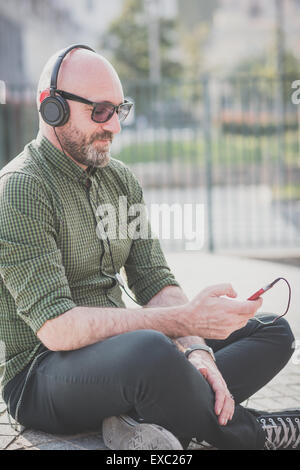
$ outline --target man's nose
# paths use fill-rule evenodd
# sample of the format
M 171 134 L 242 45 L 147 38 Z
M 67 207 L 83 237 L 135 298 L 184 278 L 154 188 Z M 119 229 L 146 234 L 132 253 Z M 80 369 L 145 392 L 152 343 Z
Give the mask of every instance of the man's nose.
M 111 119 L 110 119 L 106 122 L 101 125 L 103 126 L 101 126 L 104 131 L 106 131 L 110 132 L 114 134 L 120 133 L 121 129 L 120 120 L 119 122 L 118 114 L 115 112 L 112 117 Z

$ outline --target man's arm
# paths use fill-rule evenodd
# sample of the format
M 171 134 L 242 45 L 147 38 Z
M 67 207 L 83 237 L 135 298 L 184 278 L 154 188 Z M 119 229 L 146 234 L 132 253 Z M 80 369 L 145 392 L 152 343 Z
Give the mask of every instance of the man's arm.
M 152 307 L 159 307 L 181 305 L 187 304 L 189 300 L 184 292 L 181 287 L 175 286 L 166 286 L 157 293 L 143 308 Z M 183 352 L 190 346 L 193 344 L 206 344 L 204 339 L 199 336 L 186 336 L 182 337 L 177 337 L 174 341 L 179 350 Z
M 180 336 L 181 332 L 182 326 L 178 320 L 181 316 L 184 310 L 182 306 L 168 307 L 156 307 L 144 309 L 140 308 L 117 308 L 76 306 L 76 307 L 51 320 L 47 321 L 37 333 L 38 338 L 43 342 L 48 349 L 55 350 L 74 350 L 105 339 L 120 334 L 141 329 L 153 329 L 162 332 L 170 337 Z
M 0 180 L 0 274 L 4 284 L 14 301 L 18 320 L 24 322 L 24 332 L 27 324 L 35 334 L 46 321 L 58 316 L 76 306 L 73 300 L 63 264 L 61 252 L 57 244 L 57 222 L 51 201 L 42 183 L 36 178 L 28 174 L 16 171 L 17 172 L 2 174 Z
M 144 308 L 120 308 L 76 307 L 66 312 L 55 319 L 47 321 L 37 333 L 40 340 L 51 350 L 71 350 L 80 348 L 112 336 L 140 329 L 153 329 L 162 332 L 171 338 L 177 338 L 175 344 L 180 347 L 181 341 L 184 348 L 196 342 L 205 342 L 199 337 L 194 337 L 182 336 L 184 328 L 178 320 L 186 308 L 188 300 L 181 288 L 176 286 L 166 286 L 153 297 Z
M 181 287 L 177 286 L 170 285 L 163 288 L 155 295 L 152 298 L 143 308 L 152 307 L 160 307 L 169 306 L 182 305 L 187 304 L 189 300 L 185 294 Z
M 77 349 L 115 335 L 140 329 L 153 329 L 161 332 L 171 338 L 179 338 L 193 335 L 208 338 L 223 339 L 227 337 L 234 331 L 244 326 L 262 304 L 262 300 L 252 301 L 239 301 L 220 297 L 225 295 L 232 297 L 236 296 L 230 284 L 222 284 L 204 289 L 191 301 L 182 305 L 166 307 L 126 308 L 109 308 L 77 306 L 56 317 L 45 322 L 37 332 L 38 338 L 51 350 L 66 350 Z

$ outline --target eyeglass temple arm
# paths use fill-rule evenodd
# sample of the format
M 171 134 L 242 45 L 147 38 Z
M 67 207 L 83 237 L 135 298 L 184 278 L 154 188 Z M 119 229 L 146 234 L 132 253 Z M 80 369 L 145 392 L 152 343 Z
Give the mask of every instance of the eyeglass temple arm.
M 94 103 L 84 98 L 78 96 L 71 93 L 66 92 L 62 90 L 57 90 L 55 91 L 61 95 L 61 96 L 74 101 L 80 102 L 85 104 L 94 105 Z
M 67 99 L 68 99 L 90 105 L 94 106 L 100 103 L 95 103 L 86 99 L 73 94 L 59 89 L 56 90 L 56 92 Z M 115 106 L 115 109 L 117 109 L 121 106 L 125 104 L 129 104 L 129 105 L 133 106 L 133 103 L 128 100 L 125 99 L 124 102 L 117 106 Z

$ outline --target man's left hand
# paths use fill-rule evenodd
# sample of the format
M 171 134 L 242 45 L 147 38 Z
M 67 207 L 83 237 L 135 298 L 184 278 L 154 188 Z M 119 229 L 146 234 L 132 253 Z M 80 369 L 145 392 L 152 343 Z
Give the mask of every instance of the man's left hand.
M 227 387 L 226 383 L 223 378 L 215 363 L 206 351 L 195 350 L 190 354 L 188 360 L 200 371 L 215 393 L 215 412 L 218 417 L 219 425 L 226 425 L 233 417 L 235 405 L 234 400 Z

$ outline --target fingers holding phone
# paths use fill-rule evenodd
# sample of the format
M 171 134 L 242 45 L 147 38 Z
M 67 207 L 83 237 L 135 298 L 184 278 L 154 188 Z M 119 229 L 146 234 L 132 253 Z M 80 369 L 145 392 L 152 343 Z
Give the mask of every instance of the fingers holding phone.
M 236 293 L 230 284 L 220 284 L 218 285 L 209 287 L 200 292 L 193 300 L 189 302 L 188 307 L 187 315 L 185 315 L 185 326 L 188 330 L 187 335 L 197 335 L 209 339 L 226 339 L 230 334 L 246 325 L 249 319 L 253 317 L 262 304 L 262 299 L 251 301 L 240 301 L 235 299 Z

